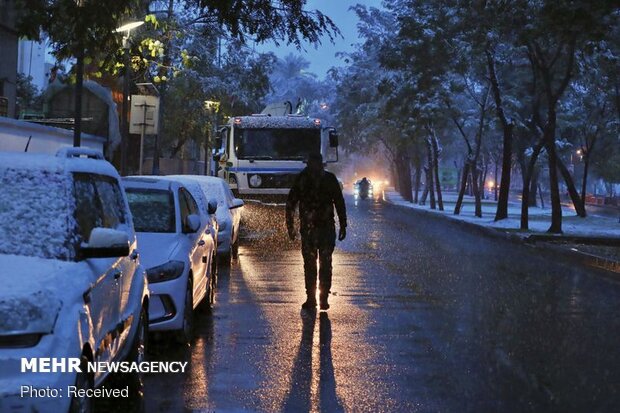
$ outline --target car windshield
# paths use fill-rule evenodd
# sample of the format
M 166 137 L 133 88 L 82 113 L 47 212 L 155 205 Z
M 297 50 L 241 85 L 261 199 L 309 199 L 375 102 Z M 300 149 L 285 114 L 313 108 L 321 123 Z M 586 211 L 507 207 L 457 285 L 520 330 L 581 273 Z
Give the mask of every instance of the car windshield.
M 170 233 L 176 232 L 175 209 L 173 196 L 172 192 L 168 190 L 133 188 L 126 188 L 127 197 L 132 215 L 135 229 L 138 232 Z
M 8 168 L 0 170 L 0 254 L 9 254 L 68 260 L 75 256 L 75 240 L 71 238 L 76 225 L 74 217 L 75 202 L 71 193 L 71 177 L 68 173 L 52 171 Z
M 241 159 L 270 160 L 302 160 L 306 159 L 310 153 L 316 153 L 320 151 L 320 129 L 290 129 L 235 129 L 235 145 L 237 157 Z

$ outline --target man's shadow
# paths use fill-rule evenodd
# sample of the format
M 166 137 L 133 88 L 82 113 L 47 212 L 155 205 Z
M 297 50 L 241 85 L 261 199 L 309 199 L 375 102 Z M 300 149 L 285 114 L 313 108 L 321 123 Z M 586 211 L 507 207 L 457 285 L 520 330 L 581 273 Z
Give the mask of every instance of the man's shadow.
M 286 399 L 282 410 L 286 412 L 309 412 L 312 408 L 312 357 L 314 330 L 316 322 L 316 311 L 309 311 L 301 310 L 302 332 L 301 341 L 291 375 L 291 388 Z M 319 410 L 323 412 L 343 412 L 344 410 L 336 394 L 336 385 L 331 350 L 331 323 L 326 312 L 320 312 L 320 323 L 319 339 L 320 351 L 319 384 Z
M 319 376 L 320 380 L 319 387 L 319 410 L 322 412 L 345 412 L 336 393 L 336 383 L 333 364 L 331 346 L 332 333 L 331 324 L 327 312 L 320 312 L 320 333 L 319 337 L 320 349 L 320 371 Z
M 283 407 L 283 412 L 307 412 L 311 410 L 312 361 L 313 339 L 316 317 L 316 311 L 309 311 L 301 310 L 302 328 L 302 333 L 301 340 L 291 374 L 291 387 Z

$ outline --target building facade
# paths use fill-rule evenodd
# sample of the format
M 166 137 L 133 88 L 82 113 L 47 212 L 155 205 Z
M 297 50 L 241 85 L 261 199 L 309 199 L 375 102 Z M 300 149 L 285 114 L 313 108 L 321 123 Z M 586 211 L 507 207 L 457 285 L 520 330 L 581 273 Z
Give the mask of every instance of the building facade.
M 15 13 L 14 0 L 0 0 L 0 54 L 2 57 L 0 60 L 0 116 L 15 117 L 15 110 L 17 75 L 18 45 L 18 36 L 15 27 Z

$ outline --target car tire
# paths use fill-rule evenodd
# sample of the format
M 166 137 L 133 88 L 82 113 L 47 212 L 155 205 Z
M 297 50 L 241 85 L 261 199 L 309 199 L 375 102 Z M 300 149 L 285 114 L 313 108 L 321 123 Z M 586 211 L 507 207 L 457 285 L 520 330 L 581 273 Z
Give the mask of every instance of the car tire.
M 146 362 L 146 354 L 148 343 L 148 315 L 147 311 L 144 307 L 141 309 L 139 322 L 135 336 L 128 356 L 126 361 L 138 363 Z M 144 411 L 144 373 L 140 372 L 126 374 L 123 378 L 129 390 L 129 398 L 135 401 L 136 411 L 140 412 Z
M 183 316 L 183 324 L 181 329 L 177 331 L 177 341 L 182 344 L 190 343 L 193 337 L 194 318 L 193 307 L 193 290 L 192 286 L 191 281 L 188 281 L 185 298 L 185 302 Z
M 88 372 L 87 368 L 88 358 L 82 355 L 80 367 L 81 372 L 77 373 L 75 385 L 77 391 L 82 390 L 88 390 L 94 388 L 94 378 L 92 374 Z M 69 413 L 90 413 L 94 412 L 94 401 L 92 398 L 86 397 L 72 398 L 70 406 Z
M 208 280 L 207 290 L 205 296 L 203 300 L 198 307 L 201 312 L 208 313 L 212 310 L 212 305 L 214 302 L 215 290 L 217 279 L 217 271 L 218 267 L 217 256 L 214 254 L 211 260 L 211 271 Z
M 231 255 L 232 259 L 238 259 L 239 240 L 237 236 L 237 240 L 231 245 Z
M 219 260 L 219 265 L 224 266 L 222 267 L 228 268 L 231 264 L 232 246 L 230 251 L 223 253 L 218 254 Z

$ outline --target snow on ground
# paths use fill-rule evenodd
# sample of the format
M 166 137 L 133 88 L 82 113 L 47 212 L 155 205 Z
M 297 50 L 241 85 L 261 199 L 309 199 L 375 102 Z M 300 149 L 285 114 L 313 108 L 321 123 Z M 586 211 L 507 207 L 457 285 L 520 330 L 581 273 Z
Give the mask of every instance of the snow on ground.
M 444 211 L 430 209 L 429 199 L 424 206 L 405 201 L 402 196 L 392 189 L 384 191 L 384 198 L 394 204 L 410 208 L 424 210 L 444 215 L 450 218 L 473 223 L 486 227 L 516 231 L 519 231 L 521 207 L 520 203 L 509 202 L 509 218 L 496 222 L 494 220 L 496 208 L 496 202 L 488 199 L 482 201 L 482 219 L 474 216 L 474 198 L 470 196 L 464 197 L 460 215 L 453 214 L 457 196 L 455 192 L 443 193 Z M 563 216 L 562 227 L 564 235 L 598 237 L 620 237 L 620 224 L 617 218 L 608 217 L 591 214 L 584 218 L 577 217 L 573 209 L 565 206 L 563 210 Z M 551 217 L 551 209 L 548 205 L 546 208 L 534 207 L 529 208 L 529 232 L 521 232 L 525 235 L 540 233 L 546 233 L 550 225 Z

